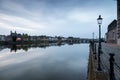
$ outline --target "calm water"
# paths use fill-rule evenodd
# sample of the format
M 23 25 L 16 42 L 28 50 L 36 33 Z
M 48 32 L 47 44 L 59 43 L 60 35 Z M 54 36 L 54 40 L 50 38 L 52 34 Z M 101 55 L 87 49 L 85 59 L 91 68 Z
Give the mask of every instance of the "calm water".
M 6 48 L 0 51 L 0 80 L 87 80 L 87 69 L 88 61 L 89 49 L 89 45 L 87 44 L 81 44 L 67 45 L 67 44 L 63 46 L 54 46 L 43 48 L 29 48 L 29 50 L 27 51 L 22 50 L 18 50 L 15 52 L 10 52 L 10 49 L 8 48 Z

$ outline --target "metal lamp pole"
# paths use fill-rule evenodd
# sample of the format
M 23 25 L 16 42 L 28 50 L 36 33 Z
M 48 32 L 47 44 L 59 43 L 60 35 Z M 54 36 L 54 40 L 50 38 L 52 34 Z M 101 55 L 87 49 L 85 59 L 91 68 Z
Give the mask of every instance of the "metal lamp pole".
M 98 51 L 98 66 L 97 70 L 99 71 L 103 70 L 101 68 L 101 61 L 100 57 L 101 51 L 101 29 L 102 19 L 100 14 L 98 19 L 97 17 L 97 19 L 99 27 L 99 38 Z

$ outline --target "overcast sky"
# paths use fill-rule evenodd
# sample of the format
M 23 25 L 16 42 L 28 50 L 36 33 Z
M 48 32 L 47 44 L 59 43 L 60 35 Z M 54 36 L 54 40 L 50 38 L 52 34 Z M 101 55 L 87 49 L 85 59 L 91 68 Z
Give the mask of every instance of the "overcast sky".
M 107 26 L 115 19 L 116 19 L 116 13 L 117 15 L 116 8 L 116 1 L 112 0 L 0 0 L 0 34 L 10 34 L 10 30 L 15 31 L 15 30 L 19 33 L 27 33 L 30 35 L 37 35 L 60 36 L 68 37 L 69 36 L 80 37 L 87 38 L 85 37 L 91 38 L 93 32 L 95 33 L 95 37 L 99 36 L 98 35 L 98 26 L 96 18 L 97 19 L 99 15 L 99 14 L 103 17 L 102 32 L 102 36 L 104 36 L 107 30 Z

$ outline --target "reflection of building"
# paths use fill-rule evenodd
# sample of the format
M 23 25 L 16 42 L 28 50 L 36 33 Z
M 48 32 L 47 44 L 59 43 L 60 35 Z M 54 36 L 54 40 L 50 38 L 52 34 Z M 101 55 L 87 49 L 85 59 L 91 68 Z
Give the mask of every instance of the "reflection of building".
M 117 35 L 116 37 L 117 33 L 117 21 L 116 20 L 112 21 L 108 26 L 108 29 L 106 30 L 108 30 L 106 34 L 106 41 L 109 43 L 116 43 L 117 41 Z
M 117 43 L 120 44 L 120 0 L 117 0 L 117 35 L 118 33 L 117 38 L 118 38 Z
M 31 36 L 30 39 L 32 41 L 36 41 L 37 39 L 37 37 L 35 36 Z
M 10 48 L 11 53 L 12 51 L 17 52 L 18 50 L 22 50 L 27 51 L 31 48 L 44 48 L 52 46 L 58 46 L 65 45 L 65 43 L 60 44 L 54 43 L 39 43 L 41 44 L 36 44 L 22 45 L 10 45 L 6 47 Z

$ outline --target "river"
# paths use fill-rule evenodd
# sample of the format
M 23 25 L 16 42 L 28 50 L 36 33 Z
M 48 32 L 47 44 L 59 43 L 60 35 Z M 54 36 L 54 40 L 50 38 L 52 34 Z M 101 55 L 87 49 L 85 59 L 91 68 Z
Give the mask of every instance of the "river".
M 87 80 L 87 68 L 88 64 L 89 48 L 89 44 L 78 44 L 70 45 L 66 44 L 61 46 L 56 46 L 42 47 L 44 48 L 38 47 L 30 47 L 27 49 L 23 49 L 25 50 L 18 48 L 18 49 L 14 51 L 10 50 L 10 48 L 5 48 L 0 51 L 0 80 Z

